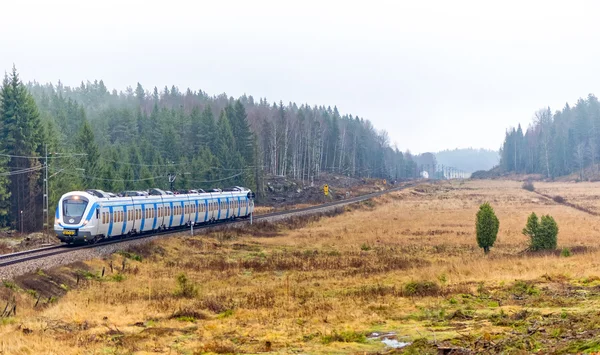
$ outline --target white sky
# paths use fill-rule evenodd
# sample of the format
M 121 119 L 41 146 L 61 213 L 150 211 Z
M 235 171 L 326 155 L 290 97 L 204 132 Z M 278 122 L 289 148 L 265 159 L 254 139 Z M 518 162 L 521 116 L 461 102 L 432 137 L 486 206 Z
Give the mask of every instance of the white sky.
M 590 93 L 600 94 L 600 48 L 598 40 L 600 4 L 592 1 L 372 1 L 210 1 L 1 1 L 0 9 L 0 69 L 8 71 L 14 62 L 24 81 L 56 82 L 60 79 L 67 85 L 77 85 L 83 80 L 103 79 L 108 88 L 122 90 L 139 82 L 147 89 L 175 84 L 181 89 L 201 89 L 212 95 L 224 92 L 235 97 L 245 93 L 275 101 L 331 105 L 337 105 L 341 113 L 351 113 L 371 120 L 378 129 L 386 129 L 400 149 L 421 152 L 472 146 L 496 149 L 501 145 L 506 128 L 520 123 L 527 126 L 535 110 L 549 105 L 554 111 Z

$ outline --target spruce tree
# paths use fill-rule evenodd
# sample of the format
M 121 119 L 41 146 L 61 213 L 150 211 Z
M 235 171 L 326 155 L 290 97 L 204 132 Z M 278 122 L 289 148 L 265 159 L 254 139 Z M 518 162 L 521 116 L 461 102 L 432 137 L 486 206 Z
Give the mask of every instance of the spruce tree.
M 206 147 L 214 154 L 216 154 L 217 148 L 217 129 L 213 113 L 210 105 L 207 105 L 203 111 L 201 117 L 201 127 L 198 133 L 197 139 L 200 143 L 202 147 Z
M 10 221 L 10 200 L 11 194 L 9 190 L 9 185 L 10 181 L 7 175 L 8 171 L 7 167 L 9 159 L 2 155 L 0 155 L 0 228 L 4 227 L 8 225 Z M 2 129 L 2 121 L 0 121 L 0 133 Z M 4 154 L 6 153 L 0 148 L 0 154 Z
M 14 172 L 26 169 L 35 169 L 31 172 L 10 175 L 11 211 L 9 217 L 10 224 L 15 228 L 23 224 L 24 231 L 29 232 L 41 227 L 41 187 L 38 179 L 40 174 L 41 166 L 39 160 L 35 158 L 40 156 L 44 138 L 38 110 L 34 100 L 20 80 L 15 67 L 10 74 L 5 76 L 0 94 L 0 119 L 3 123 L 2 130 L 0 134 L 0 150 L 10 155 L 30 158 L 11 158 L 8 163 L 9 168 Z
M 100 156 L 98 148 L 95 141 L 95 137 L 92 129 L 88 121 L 84 121 L 84 122 L 76 140 L 76 146 L 78 150 L 78 153 L 86 154 L 85 156 L 81 157 L 80 162 L 81 162 L 81 166 L 85 171 L 85 175 L 94 176 L 97 172 L 96 167 Z

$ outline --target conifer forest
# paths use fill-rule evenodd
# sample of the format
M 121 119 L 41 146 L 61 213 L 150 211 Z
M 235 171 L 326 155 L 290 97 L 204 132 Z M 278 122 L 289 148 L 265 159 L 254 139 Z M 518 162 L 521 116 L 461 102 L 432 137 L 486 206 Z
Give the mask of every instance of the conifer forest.
M 170 189 L 169 177 L 174 180 L 174 189 L 204 188 L 241 185 L 256 191 L 259 198 L 263 192 L 263 180 L 266 175 L 286 176 L 309 184 L 324 171 L 354 177 L 372 177 L 398 180 L 418 176 L 418 169 L 409 151 L 404 153 L 391 146 L 387 133 L 374 127 L 369 120 L 350 114 L 341 114 L 337 107 L 277 102 L 245 95 L 235 99 L 224 94 L 213 96 L 198 89 L 180 90 L 177 86 L 145 88 L 139 83 L 122 91 L 111 89 L 101 80 L 85 81 L 75 88 L 58 83 L 23 82 L 14 66 L 4 77 L 0 91 L 0 227 L 34 231 L 42 228 L 43 188 L 46 160 L 48 173 L 50 216 L 54 214 L 54 206 L 62 194 L 69 191 L 93 188 L 114 192 L 155 188 Z

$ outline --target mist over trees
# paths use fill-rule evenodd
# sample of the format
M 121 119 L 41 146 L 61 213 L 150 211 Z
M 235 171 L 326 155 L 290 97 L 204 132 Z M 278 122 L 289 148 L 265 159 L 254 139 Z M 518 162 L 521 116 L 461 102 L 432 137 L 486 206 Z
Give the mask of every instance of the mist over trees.
M 398 179 L 414 177 L 418 172 L 411 155 L 390 146 L 390 140 L 386 132 L 375 129 L 370 121 L 348 114 L 341 115 L 337 107 L 278 102 L 272 104 L 265 98 L 255 99 L 247 94 L 235 99 L 224 94 L 210 96 L 201 90 L 181 90 L 176 86 L 146 89 L 139 83 L 123 91 L 109 90 L 102 80 L 87 81 L 76 87 L 65 86 L 59 81 L 56 85 L 34 82 L 23 85 L 15 70 L 4 78 L 1 94 L 0 109 L 0 176 L 0 225 L 19 229 L 19 211 L 24 210 L 25 231 L 41 229 L 42 181 L 40 174 L 46 146 L 49 152 L 50 216 L 53 216 L 56 201 L 64 192 L 89 188 L 96 188 L 114 192 L 153 187 L 169 189 L 168 175 L 175 176 L 174 189 L 183 189 L 238 185 L 249 187 L 262 194 L 264 176 L 268 174 L 288 176 L 308 184 L 324 172 L 360 177 Z M 25 127 L 21 132 L 14 127 Z
M 469 173 L 479 170 L 489 170 L 499 164 L 500 156 L 498 152 L 492 150 L 467 148 L 463 149 L 446 150 L 435 153 L 437 163 L 446 166 L 452 166 Z
M 500 168 L 505 172 L 512 172 L 524 174 L 540 174 L 549 178 L 577 173 L 581 179 L 586 168 L 591 168 L 593 173 L 598 173 L 598 162 L 600 155 L 600 104 L 594 94 L 589 94 L 586 99 L 580 98 L 572 108 L 567 102 L 564 108 L 553 113 L 549 107 L 535 112 L 533 121 L 524 132 L 521 126 L 507 130 L 504 142 L 501 151 L 501 159 Z

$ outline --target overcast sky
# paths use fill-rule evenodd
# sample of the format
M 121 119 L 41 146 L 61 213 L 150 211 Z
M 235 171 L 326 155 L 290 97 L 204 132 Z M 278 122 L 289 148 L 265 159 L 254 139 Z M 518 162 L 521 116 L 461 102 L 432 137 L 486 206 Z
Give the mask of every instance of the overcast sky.
M 340 111 L 370 119 L 378 129 L 385 129 L 400 149 L 421 152 L 460 147 L 500 148 L 506 128 L 520 123 L 527 127 L 535 110 L 549 105 L 554 111 L 590 93 L 600 94 L 600 43 L 598 39 L 598 16 L 600 5 L 589 1 L 359 1 L 355 4 L 345 1 L 111 1 L 14 1 L 0 3 L 0 69 L 8 71 L 14 63 L 25 81 L 56 82 L 60 79 L 67 85 L 77 85 L 83 80 L 103 79 L 107 87 L 122 90 L 139 82 L 147 89 L 168 85 L 203 90 L 212 95 L 224 92 L 235 97 L 244 93 L 277 101 L 337 106 Z

